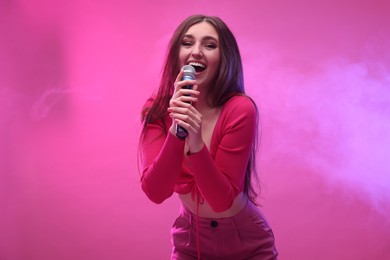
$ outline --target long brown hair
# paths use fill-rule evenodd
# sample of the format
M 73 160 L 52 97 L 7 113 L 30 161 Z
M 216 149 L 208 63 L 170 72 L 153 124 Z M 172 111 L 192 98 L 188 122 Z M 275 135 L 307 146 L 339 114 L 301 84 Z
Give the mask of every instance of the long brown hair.
M 201 15 L 194 15 L 185 19 L 176 29 L 168 45 L 168 50 L 163 68 L 159 87 L 157 92 L 142 109 L 141 118 L 143 125 L 141 136 L 141 140 L 144 136 L 144 131 L 148 123 L 151 123 L 157 120 L 162 122 L 164 131 L 166 131 L 165 119 L 167 115 L 167 109 L 174 90 L 174 82 L 180 70 L 179 61 L 179 52 L 183 37 L 190 27 L 201 22 L 209 22 L 216 30 L 219 37 L 221 58 L 219 71 L 214 84 L 208 90 L 207 96 L 212 97 L 210 106 L 215 107 L 222 107 L 232 96 L 239 95 L 245 95 L 242 64 L 239 49 L 235 38 L 233 34 L 226 24 L 218 17 Z M 257 141 L 257 132 L 255 138 L 247 167 L 244 188 L 244 192 L 254 203 L 257 195 L 251 180 L 253 175 L 258 184 L 258 178 L 256 172 L 256 163 Z M 255 102 L 251 99 L 257 109 Z

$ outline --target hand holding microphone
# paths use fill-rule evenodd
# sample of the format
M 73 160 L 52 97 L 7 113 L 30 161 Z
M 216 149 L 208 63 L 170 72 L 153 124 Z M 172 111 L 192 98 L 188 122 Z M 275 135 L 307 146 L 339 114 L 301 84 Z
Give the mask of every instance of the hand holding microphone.
M 195 84 L 195 68 L 189 65 L 185 65 L 181 70 L 175 82 L 175 90 L 173 95 L 170 101 L 170 106 L 168 109 L 172 118 L 174 123 L 171 128 L 171 133 L 176 135 L 179 139 L 184 139 L 188 136 L 188 132 L 196 133 L 200 133 L 201 125 L 201 115 L 193 105 L 193 102 L 197 102 L 197 98 L 199 93 Z
M 184 74 L 182 80 L 195 80 L 195 69 L 193 66 L 189 65 L 185 65 L 182 69 Z M 176 136 L 181 139 L 185 139 L 188 135 L 188 131 L 184 128 L 178 125 L 177 124 L 176 131 Z M 181 87 L 184 89 L 192 89 L 192 85 L 188 85 Z

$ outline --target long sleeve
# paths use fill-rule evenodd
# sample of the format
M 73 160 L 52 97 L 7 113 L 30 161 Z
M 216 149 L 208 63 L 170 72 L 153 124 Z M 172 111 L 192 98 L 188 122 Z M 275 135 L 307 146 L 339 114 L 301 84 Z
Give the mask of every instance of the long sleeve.
M 234 199 L 243 189 L 246 170 L 256 132 L 256 110 L 254 105 L 248 98 L 240 96 L 235 98 L 229 105 L 228 113 L 223 119 L 221 133 L 216 135 L 210 147 L 213 147 L 213 142 L 218 142 L 214 159 L 205 145 L 200 152 L 192 154 L 188 157 L 195 180 L 203 197 L 216 212 L 221 212 L 228 209 L 232 204 Z
M 161 123 L 153 123 L 146 126 L 144 138 L 141 141 L 140 147 L 141 151 L 141 159 L 142 175 L 141 180 L 142 184 L 142 188 L 150 200 L 156 203 L 161 203 L 172 195 L 174 190 L 174 187 L 180 175 L 184 153 L 184 141 L 177 138 L 169 132 L 166 136 L 163 132 L 163 127 Z

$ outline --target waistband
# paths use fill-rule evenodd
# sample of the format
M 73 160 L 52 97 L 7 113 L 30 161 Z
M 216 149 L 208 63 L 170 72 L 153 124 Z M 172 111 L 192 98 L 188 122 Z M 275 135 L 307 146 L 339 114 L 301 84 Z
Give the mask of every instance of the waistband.
M 222 227 L 228 228 L 229 227 L 235 227 L 234 223 L 238 222 L 249 217 L 254 214 L 262 214 L 257 206 L 252 202 L 248 199 L 245 205 L 242 210 L 235 215 L 231 217 L 219 218 L 209 218 L 201 217 L 197 216 L 182 205 L 180 209 L 180 214 L 190 220 L 190 224 L 193 226 L 196 226 L 196 219 L 198 219 L 199 228 Z

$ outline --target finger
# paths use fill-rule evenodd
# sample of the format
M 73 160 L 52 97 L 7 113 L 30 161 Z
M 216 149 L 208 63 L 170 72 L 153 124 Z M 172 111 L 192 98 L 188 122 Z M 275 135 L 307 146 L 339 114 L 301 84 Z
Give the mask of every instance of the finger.
M 168 111 L 170 112 L 170 116 L 173 118 L 178 119 L 195 126 L 198 125 L 200 125 L 202 120 L 202 116 L 196 109 L 191 106 L 190 108 L 174 107 L 169 108 Z
M 169 106 L 181 106 L 188 107 L 188 104 L 192 104 L 194 103 L 194 104 L 198 102 L 198 97 L 200 93 L 197 91 L 196 91 L 185 89 L 181 90 L 180 90 L 172 96 L 171 100 L 170 98 Z M 187 104 L 183 104 L 186 103 L 188 103 Z
M 176 97 L 171 100 L 185 102 L 189 103 L 198 101 L 199 92 L 193 91 L 189 91 L 185 90 L 181 91 L 181 90 L 177 93 Z
M 178 92 L 183 89 L 185 89 L 192 90 L 194 85 L 195 85 L 196 81 L 195 80 L 191 80 L 187 79 L 185 80 L 176 82 L 175 85 L 175 91 Z
M 182 77 L 183 79 L 184 71 L 182 70 L 180 70 L 179 75 L 178 73 L 177 77 L 175 81 L 175 84 L 180 81 L 181 81 Z
M 182 97 L 175 99 L 170 102 L 170 107 L 168 108 L 172 109 L 170 110 L 179 108 L 182 110 L 174 111 L 181 113 L 186 114 L 191 111 L 194 113 L 195 113 L 199 112 L 193 107 L 191 102 L 190 101 L 196 102 L 197 100 L 192 97 L 186 96 L 182 96 Z
M 178 92 L 181 89 L 181 85 L 179 83 L 181 80 L 184 74 L 184 73 L 181 69 L 175 80 L 174 85 L 174 94 Z
M 172 113 L 176 115 L 176 114 L 180 115 L 191 116 L 191 112 L 193 115 L 193 111 L 192 113 L 188 108 L 178 107 L 169 107 L 168 110 L 168 112 Z
M 174 84 L 175 92 L 177 92 L 185 86 L 192 86 L 188 89 L 193 89 L 193 85 L 195 85 L 195 80 L 188 79 L 184 80 L 182 80 L 184 75 L 184 71 L 182 70 L 181 69 L 178 75 L 175 80 Z
M 188 131 L 195 132 L 199 131 L 200 127 L 200 123 L 195 120 L 192 119 L 192 118 L 181 115 L 178 115 L 178 117 L 173 117 L 175 121 L 175 123 L 181 126 L 187 130 Z
M 196 90 L 192 89 L 182 88 L 178 90 L 177 93 L 176 97 L 187 96 L 191 96 L 195 97 L 199 96 L 200 92 Z

